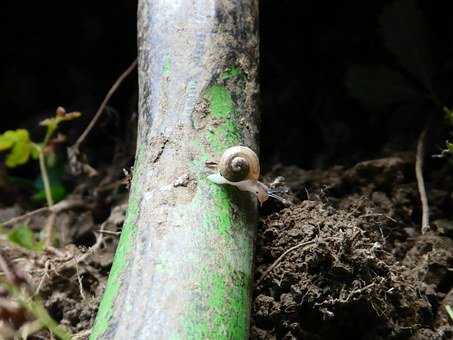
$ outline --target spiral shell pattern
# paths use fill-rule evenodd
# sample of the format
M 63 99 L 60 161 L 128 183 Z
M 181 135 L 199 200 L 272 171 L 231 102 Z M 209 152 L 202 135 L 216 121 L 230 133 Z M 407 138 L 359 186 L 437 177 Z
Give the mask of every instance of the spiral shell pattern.
M 219 163 L 219 170 L 221 175 L 230 182 L 239 182 L 245 180 L 251 180 L 255 181 L 258 180 L 260 173 L 259 159 L 255 152 L 249 148 L 244 146 L 234 146 L 224 151 Z

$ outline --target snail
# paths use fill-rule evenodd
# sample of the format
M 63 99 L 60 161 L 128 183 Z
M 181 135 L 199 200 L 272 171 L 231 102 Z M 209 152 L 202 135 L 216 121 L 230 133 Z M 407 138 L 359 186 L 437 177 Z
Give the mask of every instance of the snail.
M 217 169 L 217 173 L 212 174 L 208 176 L 208 180 L 220 185 L 227 184 L 237 187 L 240 191 L 247 191 L 253 193 L 262 205 L 270 196 L 282 200 L 283 199 L 272 193 L 268 187 L 258 180 L 260 175 L 260 165 L 258 157 L 254 151 L 247 147 L 243 146 L 235 146 L 225 150 L 219 162 L 206 162 L 207 166 L 213 167 Z

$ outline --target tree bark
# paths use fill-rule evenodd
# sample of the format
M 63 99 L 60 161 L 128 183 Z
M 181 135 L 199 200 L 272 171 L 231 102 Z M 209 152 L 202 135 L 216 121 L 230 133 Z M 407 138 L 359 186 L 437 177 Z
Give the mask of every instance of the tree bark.
M 218 186 L 207 181 L 206 161 L 218 159 L 225 149 L 234 145 L 246 145 L 257 151 L 258 129 L 257 95 L 258 27 L 257 0 L 140 0 L 138 14 L 139 80 L 139 128 L 137 150 L 127 216 L 107 285 L 90 339 L 244 339 L 248 337 L 252 280 L 253 245 L 257 213 L 257 200 L 248 193 L 238 192 L 235 188 Z

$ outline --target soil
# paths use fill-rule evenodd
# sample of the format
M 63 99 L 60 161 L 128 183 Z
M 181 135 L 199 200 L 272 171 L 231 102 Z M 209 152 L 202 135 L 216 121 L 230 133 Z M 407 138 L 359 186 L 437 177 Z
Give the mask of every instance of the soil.
M 92 177 L 82 174 L 78 176 L 68 176 L 72 182 L 65 178 L 65 185 L 71 189 L 71 193 L 56 205 L 66 206 L 57 213 L 54 229 L 56 236 L 55 247 L 48 248 L 43 251 L 32 251 L 16 245 L 8 241 L 5 236 L 13 226 L 3 226 L 0 242 L 0 253 L 6 262 L 14 279 L 15 284 L 26 292 L 26 296 L 37 297 L 52 318 L 72 332 L 74 339 L 87 339 L 95 317 L 108 277 L 126 213 L 128 194 L 128 176 L 123 169 L 130 169 L 133 163 L 136 135 L 125 132 L 123 140 L 117 140 L 108 153 L 104 154 L 107 162 L 100 161 L 96 167 L 97 174 Z M 0 286 L 0 317 L 7 314 L 7 323 L 0 323 L 0 338 L 7 338 L 15 329 L 21 331 L 32 324 L 35 317 L 22 307 Z M 38 235 L 48 219 L 49 212 L 43 211 L 20 221 L 16 225 L 26 225 Z M 5 221 L 35 209 L 30 204 L 16 205 L 0 207 L 0 220 Z M 0 188 L 0 199 L 4 202 L 8 202 L 7 196 L 11 195 L 9 177 L 5 177 L 5 186 Z M 35 333 L 27 339 L 51 339 L 49 332 L 45 329 Z M 109 156 L 114 160 L 108 161 Z
M 264 178 L 284 200 L 270 200 L 262 208 L 256 243 L 255 287 L 252 309 L 251 339 L 453 339 L 453 323 L 445 308 L 453 304 L 453 210 L 453 181 L 451 167 L 446 160 L 428 160 L 425 170 L 430 208 L 431 230 L 423 236 L 420 231 L 421 210 L 414 172 L 414 155 L 410 152 L 389 152 L 387 157 L 360 162 L 351 167 L 335 166 L 326 169 L 304 170 L 295 166 L 275 165 Z M 71 195 L 64 199 L 70 206 L 58 213 L 56 222 L 61 244 L 42 253 L 26 251 L 2 240 L 2 254 L 24 286 L 33 294 L 39 294 L 50 315 L 82 339 L 86 338 L 93 323 L 111 265 L 127 206 L 127 190 L 121 169 L 132 164 L 133 154 L 116 150 L 116 170 L 110 163 L 100 164 L 96 178 L 79 177 Z M 12 310 L 2 306 L 0 310 L 13 316 L 17 328 L 34 319 L 17 306 Z M 39 230 L 48 216 L 44 212 L 32 216 L 26 222 L 33 230 Z M 1 220 L 19 215 L 24 209 L 17 205 L 0 209 Z M 49 333 L 42 329 L 30 339 L 48 339 Z
M 305 171 L 295 167 L 275 167 L 268 177 L 284 176 L 294 202 L 288 208 L 276 202 L 263 213 L 262 222 L 258 229 L 255 276 L 257 284 L 254 290 L 252 339 L 453 339 L 452 321 L 444 308 L 450 303 L 453 290 L 453 244 L 450 226 L 447 222 L 451 217 L 452 195 L 448 180 L 437 183 L 433 180 L 441 174 L 432 174 L 428 184 L 431 213 L 431 231 L 424 235 L 420 233 L 420 203 L 413 168 L 413 157 L 409 154 L 398 154 L 390 157 L 362 162 L 350 168 L 336 167 L 324 170 Z

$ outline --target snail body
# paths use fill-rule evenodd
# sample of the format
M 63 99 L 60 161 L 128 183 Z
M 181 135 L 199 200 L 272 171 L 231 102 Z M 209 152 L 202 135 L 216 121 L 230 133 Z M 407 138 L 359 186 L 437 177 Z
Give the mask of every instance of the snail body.
M 269 198 L 268 187 L 264 184 L 258 181 L 260 174 L 260 166 L 258 157 L 254 151 L 247 147 L 243 146 L 235 146 L 225 150 L 220 160 L 216 165 L 218 172 L 208 176 L 208 179 L 213 182 L 220 185 L 227 184 L 237 187 L 239 190 L 251 192 L 255 195 L 260 203 L 261 204 Z

